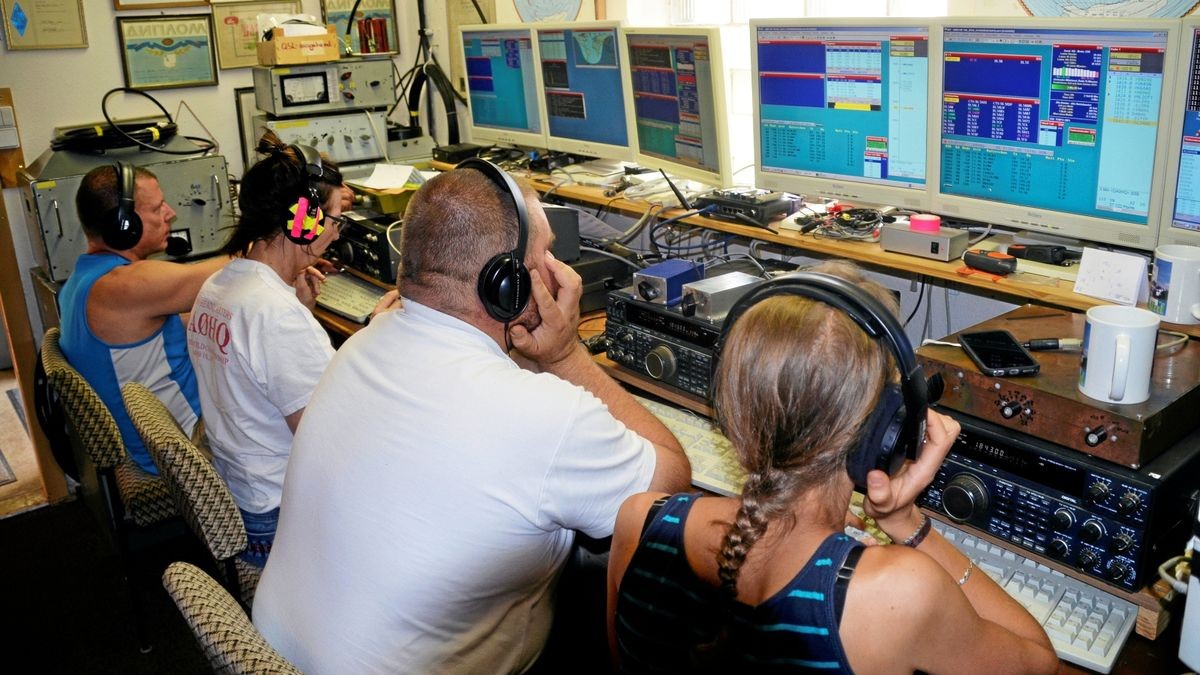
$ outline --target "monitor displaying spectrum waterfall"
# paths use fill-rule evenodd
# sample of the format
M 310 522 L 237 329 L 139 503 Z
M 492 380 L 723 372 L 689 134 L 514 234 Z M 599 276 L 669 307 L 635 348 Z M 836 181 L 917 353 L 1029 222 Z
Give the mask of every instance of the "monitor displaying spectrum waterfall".
M 1191 16 L 1184 21 L 1176 84 L 1171 88 L 1176 94 L 1172 124 L 1167 133 L 1170 143 L 1167 155 L 1166 182 L 1159 234 L 1159 244 L 1181 244 L 1200 245 L 1200 16 Z
M 816 197 L 836 198 L 855 204 L 879 204 L 926 210 L 930 203 L 928 171 L 930 108 L 930 74 L 938 52 L 929 20 L 885 19 L 804 19 L 751 21 L 752 88 L 755 129 L 756 185 Z
M 541 84 L 540 105 L 547 123 L 547 147 L 552 150 L 611 160 L 632 160 L 631 125 L 625 99 L 626 87 L 623 79 L 627 77 L 619 41 L 619 23 L 614 21 L 536 24 Z
M 942 214 L 1071 238 L 1150 250 L 1157 241 L 1164 177 L 1171 93 L 1178 43 L 1178 21 L 1104 19 L 1040 20 L 954 20 L 942 24 L 942 53 L 935 84 L 939 105 L 934 210 Z
M 470 117 L 469 129 L 471 140 L 476 143 L 498 143 L 543 148 L 546 144 L 546 127 L 537 98 L 541 87 L 532 28 L 526 26 L 476 25 L 462 27 L 459 31 L 467 76 L 467 88 Z
M 725 187 L 733 184 L 729 142 L 729 124 L 725 96 L 725 78 L 719 29 L 706 27 L 624 28 L 630 89 L 627 99 L 631 101 L 639 164 L 716 187 Z

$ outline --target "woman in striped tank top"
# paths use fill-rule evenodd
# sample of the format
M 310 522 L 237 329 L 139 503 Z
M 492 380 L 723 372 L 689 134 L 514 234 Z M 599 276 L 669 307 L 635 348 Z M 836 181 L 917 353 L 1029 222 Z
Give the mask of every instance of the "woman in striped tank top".
M 740 498 L 645 493 L 631 497 L 620 510 L 612 547 L 609 574 L 609 637 L 621 672 L 794 672 L 799 671 L 889 673 L 1054 672 L 1059 663 L 1043 630 L 1024 609 L 953 546 L 930 528 L 913 501 L 931 481 L 959 431 L 957 421 L 930 410 L 921 457 L 890 477 L 879 469 L 869 473 L 864 509 L 898 545 L 866 547 L 843 533 L 853 486 L 846 461 L 884 387 L 898 373 L 885 346 L 867 336 L 846 313 L 818 301 L 788 295 L 771 297 L 755 304 L 732 326 L 720 362 L 713 399 L 717 417 L 748 475 Z

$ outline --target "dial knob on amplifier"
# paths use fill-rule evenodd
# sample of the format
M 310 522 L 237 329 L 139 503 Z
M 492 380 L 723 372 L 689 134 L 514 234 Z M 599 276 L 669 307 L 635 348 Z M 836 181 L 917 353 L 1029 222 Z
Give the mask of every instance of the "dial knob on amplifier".
M 1125 578 L 1130 572 L 1128 565 L 1120 560 L 1113 560 L 1108 564 L 1107 575 L 1113 581 L 1119 581 Z
M 1086 497 L 1089 504 L 1096 504 L 1105 500 L 1109 494 L 1109 488 L 1107 484 L 1099 481 L 1093 483 L 1088 487 Z
M 1064 531 L 1070 528 L 1075 522 L 1075 516 L 1070 510 L 1060 507 L 1053 515 L 1053 526 L 1056 531 Z
M 676 372 L 676 360 L 675 355 L 671 349 L 664 345 L 659 345 L 650 351 L 644 358 L 644 365 L 647 373 L 654 379 L 659 380 L 669 377 Z
M 1133 539 L 1126 533 L 1122 532 L 1115 535 L 1112 540 L 1111 545 L 1112 549 L 1116 552 L 1123 553 L 1133 546 Z
M 986 485 L 975 476 L 967 473 L 960 473 L 952 478 L 944 489 L 942 495 L 942 508 L 953 519 L 959 522 L 965 522 L 971 519 L 976 515 L 987 511 L 989 504 L 989 494 Z
M 1002 400 L 999 404 L 1000 415 L 1005 419 L 1010 419 L 1019 414 L 1021 410 L 1021 406 L 1019 402 Z
M 1122 515 L 1130 515 L 1137 511 L 1141 504 L 1140 496 L 1135 493 L 1127 492 L 1119 500 L 1117 506 L 1118 512 Z
M 1086 444 L 1090 447 L 1094 447 L 1100 444 L 1107 436 L 1107 430 L 1103 427 L 1098 427 L 1086 431 L 1084 439 Z
M 1053 557 L 1064 560 L 1069 556 L 1070 552 L 1069 546 L 1063 539 L 1055 539 L 1048 545 L 1049 552 Z
M 1092 550 L 1086 548 L 1080 552 L 1078 558 L 1079 566 L 1086 569 L 1094 566 L 1100 559 L 1099 554 Z
M 1088 543 L 1096 543 L 1102 538 L 1105 532 L 1102 523 L 1095 519 L 1088 519 L 1082 526 L 1079 535 L 1082 540 Z
M 337 254 L 340 262 L 344 264 L 353 264 L 355 257 L 354 246 L 348 241 L 337 245 L 336 248 Z

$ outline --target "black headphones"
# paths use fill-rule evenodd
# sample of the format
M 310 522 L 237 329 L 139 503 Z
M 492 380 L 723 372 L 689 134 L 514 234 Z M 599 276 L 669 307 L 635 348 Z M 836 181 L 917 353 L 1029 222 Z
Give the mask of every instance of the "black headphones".
M 292 242 L 302 245 L 309 245 L 324 231 L 320 197 L 317 187 L 318 183 L 326 180 L 324 166 L 319 152 L 311 146 L 296 144 L 287 146 L 292 149 L 303 164 L 300 177 L 302 182 L 296 204 L 292 211 L 282 224 L 285 236 Z M 282 161 L 290 161 L 286 156 L 280 155 Z
M 108 247 L 120 251 L 131 249 L 139 242 L 143 231 L 143 223 L 135 208 L 134 195 L 136 187 L 136 177 L 134 167 L 117 161 L 113 167 L 116 174 L 117 204 L 105 217 L 107 223 L 101 231 L 102 239 Z
M 528 305 L 531 288 L 529 271 L 524 262 L 528 233 L 528 218 L 522 192 L 514 180 L 504 171 L 494 164 L 478 158 L 469 158 L 456 165 L 455 169 L 473 169 L 482 173 L 511 198 L 517 214 L 518 237 L 514 249 L 495 255 L 485 264 L 478 276 L 477 292 L 488 314 L 498 321 L 508 323 L 521 314 Z
M 903 465 L 905 458 L 914 458 L 924 438 L 927 406 L 940 397 L 943 385 L 939 374 L 927 381 L 901 324 L 880 302 L 861 289 L 844 279 L 824 273 L 798 272 L 759 284 L 736 302 L 725 319 L 720 338 L 714 349 L 712 371 L 715 376 L 720 353 L 734 322 L 753 305 L 769 297 L 791 295 L 812 299 L 843 311 L 870 337 L 883 343 L 893 355 L 900 372 L 900 384 L 886 384 L 879 401 L 866 422 L 859 445 L 847 458 L 847 470 L 856 487 L 865 490 L 867 475 L 872 469 L 880 469 L 892 476 Z

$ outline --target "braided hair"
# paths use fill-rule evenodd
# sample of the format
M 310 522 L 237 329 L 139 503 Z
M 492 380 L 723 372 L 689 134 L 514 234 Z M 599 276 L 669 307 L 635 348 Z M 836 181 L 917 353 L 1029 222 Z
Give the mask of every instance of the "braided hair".
M 229 239 L 221 249 L 221 253 L 229 255 L 245 255 L 256 241 L 268 242 L 283 234 L 284 224 L 292 219 L 291 208 L 296 205 L 300 197 L 308 194 L 309 181 L 304 158 L 293 148 L 279 139 L 274 132 L 267 130 L 258 143 L 255 151 L 266 156 L 251 167 L 245 174 L 241 182 L 238 201 L 240 216 Z M 323 173 L 320 179 L 313 179 L 322 204 L 326 203 L 344 181 L 335 162 L 322 156 Z

